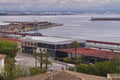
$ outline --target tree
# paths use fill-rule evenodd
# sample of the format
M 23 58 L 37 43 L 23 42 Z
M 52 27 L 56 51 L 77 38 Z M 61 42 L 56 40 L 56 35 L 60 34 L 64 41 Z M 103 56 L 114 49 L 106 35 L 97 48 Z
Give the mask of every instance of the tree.
M 36 50 L 33 54 L 33 55 L 35 59 L 35 67 L 37 67 L 37 59 L 38 53 L 37 55 Z
M 16 80 L 16 78 L 24 76 L 29 75 L 29 73 L 27 69 L 27 68 L 22 66 L 22 68 L 20 65 L 16 65 L 14 69 L 13 67 L 14 63 L 14 59 L 9 57 L 8 56 L 5 60 L 5 63 L 3 72 L 0 74 L 5 78 L 1 80 Z
M 76 57 L 77 50 L 78 46 L 79 48 L 79 43 L 77 41 L 73 41 L 72 43 L 71 41 L 71 47 L 75 49 L 75 59 L 74 57 L 75 63 L 75 69 L 76 67 L 76 58 L 77 56 Z
M 117 66 L 120 67 L 120 56 L 116 57 L 111 61 L 111 62 Z
M 76 57 L 76 65 L 78 65 L 82 62 L 81 57 Z
M 51 64 L 51 63 L 48 58 L 49 56 L 48 52 L 45 52 L 44 55 L 45 59 L 42 61 L 44 61 L 46 72 L 48 69 L 48 65 Z
M 43 64 L 45 64 L 46 72 L 48 68 L 48 64 L 52 64 L 51 63 L 48 58 L 49 56 L 49 55 L 46 49 L 43 49 L 37 48 L 33 55 L 34 55 L 35 59 L 35 66 L 37 64 L 36 61 L 37 63 L 37 59 L 40 65 L 40 69 L 42 70 L 43 66 Z
M 118 67 L 117 67 L 112 63 L 109 61 L 105 61 L 103 62 L 99 62 L 92 65 L 88 65 L 80 64 L 77 66 L 77 71 L 80 72 L 94 75 L 103 76 L 107 76 L 108 73 L 116 73 L 120 72 Z
M 5 71 L 4 76 L 5 80 L 15 80 L 14 76 L 13 71 L 15 68 L 13 68 L 14 63 L 14 59 L 9 57 L 8 56 L 5 60 L 4 73 Z
M 103 62 L 99 62 L 94 65 L 94 67 L 96 70 L 97 74 L 95 75 L 103 76 L 107 76 L 108 73 L 117 73 L 119 71 L 117 67 L 112 63 L 109 61 L 105 61 Z
M 40 65 L 40 69 L 42 69 L 43 65 L 43 52 L 39 53 L 36 54 L 38 54 L 37 59 Z
M 67 63 L 68 63 L 72 60 L 70 58 L 66 57 L 62 59 L 64 60 L 62 61 L 66 62 L 66 71 L 68 68 L 67 67 Z
M 67 63 L 71 61 L 71 59 L 67 57 L 63 58 L 63 62 L 64 61 Z
M 17 43 L 11 42 L 6 40 L 0 39 L 0 53 L 3 54 L 7 55 L 7 57 L 10 57 L 15 58 L 16 54 L 18 51 L 19 50 L 18 45 Z

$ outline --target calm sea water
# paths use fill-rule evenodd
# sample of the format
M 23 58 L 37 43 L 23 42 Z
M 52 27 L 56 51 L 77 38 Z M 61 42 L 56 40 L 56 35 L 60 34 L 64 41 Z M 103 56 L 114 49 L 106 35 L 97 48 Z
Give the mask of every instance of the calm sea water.
M 120 21 L 90 21 L 91 17 L 90 15 L 60 15 L 56 16 L 0 16 L 0 23 L 1 25 L 3 21 L 48 21 L 52 22 L 61 23 L 65 25 L 46 29 L 45 29 L 37 31 L 38 32 L 39 32 L 45 35 L 54 36 L 60 36 L 65 37 L 76 38 L 92 40 L 108 41 L 111 42 L 120 42 Z M 119 14 L 115 14 L 97 15 L 95 14 L 92 16 L 97 17 L 118 17 L 116 18 L 120 17 L 120 15 Z

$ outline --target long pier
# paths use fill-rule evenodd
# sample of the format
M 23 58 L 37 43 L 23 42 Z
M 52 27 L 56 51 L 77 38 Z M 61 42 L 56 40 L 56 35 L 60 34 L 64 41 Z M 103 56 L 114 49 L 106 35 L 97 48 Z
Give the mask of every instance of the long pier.
M 93 19 L 89 19 L 92 21 L 120 21 L 120 18 L 91 18 Z
M 12 34 L 16 35 L 29 36 L 44 36 L 40 33 L 24 33 L 12 32 L 4 32 L 0 31 L 0 33 L 3 33 L 4 35 L 7 34 Z
M 7 32 L 21 32 L 32 31 L 36 31 L 36 30 L 49 28 L 58 26 L 62 26 L 64 24 L 54 23 L 45 21 L 39 22 L 35 22 L 37 21 L 32 22 L 24 21 L 26 22 L 22 21 L 4 21 L 4 23 L 10 23 L 10 24 L 2 26 L 0 26 L 0 31 Z

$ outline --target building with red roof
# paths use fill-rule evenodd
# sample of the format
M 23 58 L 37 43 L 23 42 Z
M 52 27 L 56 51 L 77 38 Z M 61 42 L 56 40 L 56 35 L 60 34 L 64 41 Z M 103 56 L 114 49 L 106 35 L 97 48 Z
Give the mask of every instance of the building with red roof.
M 18 42 L 16 43 L 22 42 L 20 40 L 12 38 L 7 38 L 1 37 L 3 38 L 0 38 L 1 39 L 13 42 Z
M 110 60 L 115 58 L 116 57 L 120 56 L 120 53 L 116 52 L 109 51 L 103 50 L 94 49 L 86 48 L 77 48 L 77 53 L 76 51 L 77 56 L 83 57 L 81 58 L 85 60 L 84 61 L 91 63 L 93 63 L 105 60 Z M 56 57 L 65 57 L 74 58 L 75 56 L 75 49 L 73 48 L 71 49 L 66 49 L 61 51 L 56 54 Z

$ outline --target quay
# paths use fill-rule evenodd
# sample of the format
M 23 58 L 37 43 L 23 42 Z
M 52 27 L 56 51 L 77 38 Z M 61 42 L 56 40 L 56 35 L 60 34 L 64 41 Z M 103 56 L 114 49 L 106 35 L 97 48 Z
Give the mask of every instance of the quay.
M 29 36 L 44 36 L 40 33 L 26 33 L 14 32 L 4 32 L 0 31 L 1 35 L 3 34 L 4 37 L 9 34 L 17 35 L 21 35 L 22 37 Z
M 49 28 L 58 26 L 62 26 L 63 24 L 49 22 L 45 21 L 41 22 L 35 22 L 37 21 L 33 22 L 29 22 L 15 21 L 4 21 L 4 23 L 10 23 L 5 25 L 0 25 L 0 31 L 5 32 L 22 32 L 31 31 L 35 31 L 41 29 Z
M 89 20 L 91 21 L 120 21 L 120 18 L 93 18 L 91 19 Z

